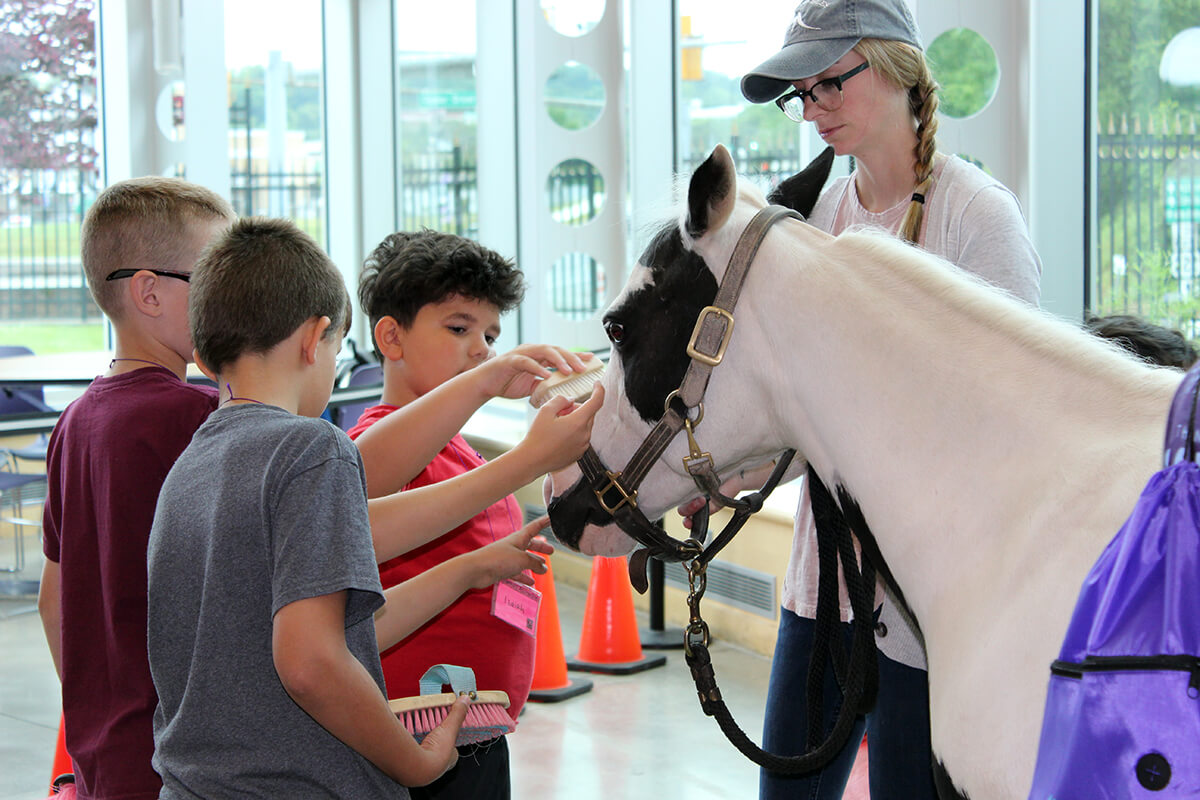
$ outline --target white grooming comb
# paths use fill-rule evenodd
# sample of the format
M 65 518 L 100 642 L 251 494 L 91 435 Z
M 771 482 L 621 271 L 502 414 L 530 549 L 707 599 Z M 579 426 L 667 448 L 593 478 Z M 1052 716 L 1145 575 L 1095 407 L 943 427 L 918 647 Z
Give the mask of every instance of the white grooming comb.
M 553 397 L 561 395 L 568 397 L 577 403 L 584 402 L 591 396 L 594 384 L 603 376 L 605 365 L 599 358 L 594 358 L 585 363 L 585 371 L 568 373 L 555 372 L 538 384 L 530 395 L 530 404 L 538 409 Z

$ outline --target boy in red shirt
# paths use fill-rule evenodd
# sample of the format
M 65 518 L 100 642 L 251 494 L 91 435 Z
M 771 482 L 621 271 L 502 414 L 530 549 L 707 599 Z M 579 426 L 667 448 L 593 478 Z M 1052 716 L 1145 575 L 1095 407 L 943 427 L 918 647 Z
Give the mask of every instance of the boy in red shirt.
M 473 241 L 457 236 L 427 230 L 389 235 L 366 260 L 359 284 L 359 300 L 373 327 L 375 346 L 383 365 L 383 402 L 364 411 L 350 434 L 363 452 L 370 496 L 457 481 L 476 484 L 475 501 L 459 508 L 464 522 L 437 539 L 380 565 L 383 586 L 401 583 L 450 558 L 496 541 L 522 526 L 522 511 L 512 492 L 543 474 L 555 460 L 546 450 L 537 420 L 524 440 L 507 453 L 488 463 L 456 432 L 478 406 L 495 393 L 511 397 L 527 395 L 534 382 L 532 371 L 520 373 L 521 380 L 496 393 L 454 390 L 452 402 L 442 403 L 436 424 L 444 426 L 446 445 L 434 455 L 405 460 L 411 448 L 388 447 L 384 441 L 400 441 L 418 422 L 393 413 L 439 388 L 446 394 L 492 356 L 501 314 L 519 305 L 524 290 L 522 274 L 507 259 Z M 505 621 L 492 611 L 513 587 L 504 585 L 468 593 L 426 625 L 381 655 L 390 698 L 416 694 L 420 676 L 431 664 L 452 663 L 473 668 L 478 688 L 506 690 L 512 703 L 508 710 L 515 720 L 527 698 L 532 680 L 535 639 L 521 618 Z M 464 749 L 456 767 L 432 785 L 411 791 L 414 798 L 509 798 L 510 787 L 507 745 L 503 738 Z M 526 357 L 568 372 L 584 369 L 580 356 L 559 348 L 535 345 L 518 348 L 503 359 Z

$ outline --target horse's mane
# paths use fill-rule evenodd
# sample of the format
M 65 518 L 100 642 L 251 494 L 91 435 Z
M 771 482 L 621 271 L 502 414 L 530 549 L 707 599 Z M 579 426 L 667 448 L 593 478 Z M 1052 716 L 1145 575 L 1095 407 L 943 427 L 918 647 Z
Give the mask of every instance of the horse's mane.
M 958 310 L 976 324 L 1001 333 L 1007 338 L 1045 355 L 1060 365 L 1064 371 L 1108 375 L 1121 382 L 1151 393 L 1155 391 L 1157 381 L 1146 381 L 1147 370 L 1166 370 L 1143 362 L 1116 344 L 1087 332 L 1082 327 L 1027 304 L 1008 292 L 910 243 L 880 231 L 867 228 L 851 228 L 836 237 L 821 249 L 834 257 L 820 260 L 824 269 L 874 269 L 887 280 L 918 288 Z M 752 214 L 767 204 L 764 194 L 754 182 L 740 174 L 737 180 L 737 205 Z M 686 216 L 687 176 L 679 175 L 675 187 L 674 217 L 687 246 L 692 246 L 683 221 Z
M 829 245 L 828 252 L 837 254 L 838 268 L 886 272 L 890 280 L 904 283 L 939 298 L 969 318 L 973 323 L 1001 333 L 1004 337 L 1045 355 L 1060 364 L 1064 372 L 1104 373 L 1133 384 L 1144 384 L 1147 369 L 1157 369 L 1134 357 L 1118 345 L 1089 333 L 1080 327 L 1024 302 L 1007 292 L 933 254 L 882 232 L 864 228 L 857 228 L 843 232 Z

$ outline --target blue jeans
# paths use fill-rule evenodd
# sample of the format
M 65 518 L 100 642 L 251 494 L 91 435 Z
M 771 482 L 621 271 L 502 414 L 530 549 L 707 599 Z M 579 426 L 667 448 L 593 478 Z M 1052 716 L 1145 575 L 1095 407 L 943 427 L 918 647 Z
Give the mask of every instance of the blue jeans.
M 929 702 L 927 672 L 898 663 L 879 653 L 879 695 L 874 711 L 858 717 L 846 744 L 832 762 L 817 772 L 793 776 L 761 771 L 759 800 L 836 800 L 841 799 L 865 730 L 869 751 L 870 800 L 938 800 L 933 781 L 929 726 Z M 781 618 L 769 684 L 763 734 L 764 749 L 778 755 L 795 755 L 804 752 L 807 722 L 806 681 L 816 622 L 781 608 Z M 842 700 L 831 666 L 826 666 L 823 707 L 825 734 L 831 730 Z M 847 653 L 852 640 L 850 623 L 840 624 Z

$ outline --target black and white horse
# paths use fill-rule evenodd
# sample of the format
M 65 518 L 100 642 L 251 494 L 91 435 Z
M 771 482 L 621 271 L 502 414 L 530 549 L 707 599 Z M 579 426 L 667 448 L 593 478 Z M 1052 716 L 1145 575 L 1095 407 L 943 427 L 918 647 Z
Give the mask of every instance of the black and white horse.
M 1180 374 L 1145 366 L 1105 343 L 983 284 L 935 257 L 890 237 L 859 231 L 834 237 L 791 218 L 769 230 L 745 281 L 725 359 L 712 373 L 695 439 L 714 459 L 720 477 L 765 463 L 790 446 L 855 503 L 876 544 L 919 622 L 927 644 L 934 755 L 959 794 L 976 800 L 1026 798 L 1034 767 L 1050 662 L 1055 658 L 1084 575 L 1127 516 L 1160 460 L 1166 414 Z M 738 236 L 765 202 L 760 192 L 737 179 L 728 151 L 719 146 L 692 177 L 681 219 L 661 229 L 603 319 L 614 348 L 591 441 L 603 462 L 618 470 L 658 418 L 687 368 L 686 346 L 699 310 L 711 302 Z M 607 513 L 576 490 L 581 471 L 574 467 L 547 478 L 545 490 L 556 537 L 587 554 L 619 555 L 635 547 Z M 676 438 L 639 487 L 638 503 L 653 520 L 698 494 L 682 463 L 688 442 Z M 785 187 L 790 206 L 809 210 L 824 178 L 814 184 Z

